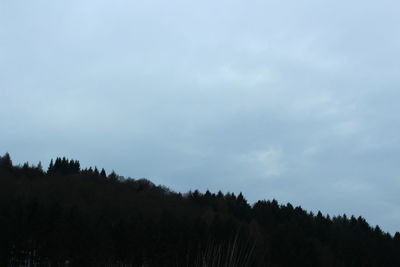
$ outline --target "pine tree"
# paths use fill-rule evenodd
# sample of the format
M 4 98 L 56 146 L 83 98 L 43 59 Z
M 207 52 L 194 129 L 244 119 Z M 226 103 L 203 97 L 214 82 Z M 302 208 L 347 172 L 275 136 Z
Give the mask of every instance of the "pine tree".
M 12 167 L 12 161 L 10 156 L 8 152 L 2 157 L 0 157 L 0 167 L 7 169 L 11 169 Z
M 116 174 L 114 170 L 109 174 L 108 178 L 112 180 L 116 180 L 114 181 L 118 180 L 118 175 Z
M 47 172 L 49 174 L 51 174 L 53 172 L 54 168 L 54 166 L 53 159 L 51 159 Z
M 102 168 L 100 174 L 101 177 L 106 178 L 107 177 L 106 172 L 104 168 Z
M 43 172 L 43 169 L 41 161 L 40 160 L 37 166 L 37 169 L 42 172 Z

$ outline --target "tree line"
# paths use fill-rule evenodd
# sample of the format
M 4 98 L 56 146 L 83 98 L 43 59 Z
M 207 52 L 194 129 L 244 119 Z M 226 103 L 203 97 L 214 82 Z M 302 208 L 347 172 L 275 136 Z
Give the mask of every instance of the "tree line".
M 14 165 L 9 154 L 0 157 L 0 266 L 400 266 L 400 234 L 391 235 L 382 231 L 379 226 L 371 227 L 364 218 L 344 215 L 331 217 L 320 212 L 314 214 L 299 207 L 294 207 L 289 203 L 284 205 L 275 200 L 262 200 L 250 205 L 242 194 L 191 191 L 184 194 L 173 191 L 163 186 L 157 186 L 147 179 L 124 178 L 112 172 L 108 175 L 104 169 L 90 168 L 81 169 L 79 161 L 65 158 L 56 158 L 45 171 L 41 165 Z

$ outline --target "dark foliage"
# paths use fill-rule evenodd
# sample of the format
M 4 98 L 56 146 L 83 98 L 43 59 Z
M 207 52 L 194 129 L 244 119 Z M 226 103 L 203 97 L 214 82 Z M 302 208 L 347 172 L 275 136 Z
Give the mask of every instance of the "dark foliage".
M 193 191 L 183 195 L 161 186 L 157 186 L 145 179 L 126 179 L 113 172 L 107 175 L 104 169 L 99 172 L 97 168 L 81 169 L 78 161 L 59 158 L 51 162 L 47 172 L 43 171 L 41 165 L 35 166 L 12 166 L 11 157 L 7 154 L 0 158 L 0 266 L 218 266 L 400 266 L 400 234 L 390 235 L 381 231 L 378 226 L 373 228 L 361 217 L 340 216 L 331 218 L 320 213 L 314 215 L 290 204 L 281 205 L 276 201 L 259 201 L 250 207 L 243 195 Z

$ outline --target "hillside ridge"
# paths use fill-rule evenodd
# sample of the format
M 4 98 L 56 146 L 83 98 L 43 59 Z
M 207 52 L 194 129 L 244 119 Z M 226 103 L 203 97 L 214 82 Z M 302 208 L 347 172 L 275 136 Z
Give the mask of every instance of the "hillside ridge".
M 60 157 L 52 160 L 46 172 L 40 163 L 36 165 L 13 165 L 11 156 L 7 153 L 0 158 L 0 266 L 214 266 L 400 266 L 400 234 L 391 235 L 382 231 L 379 226 L 371 227 L 364 218 L 344 215 L 331 217 L 306 211 L 300 207 L 293 207 L 290 203 L 283 205 L 276 200 L 260 200 L 250 205 L 243 194 L 202 192 L 196 190 L 181 194 L 163 186 L 158 186 L 146 179 L 125 178 L 113 172 L 107 174 L 105 170 L 94 167 L 82 169 L 79 161 Z

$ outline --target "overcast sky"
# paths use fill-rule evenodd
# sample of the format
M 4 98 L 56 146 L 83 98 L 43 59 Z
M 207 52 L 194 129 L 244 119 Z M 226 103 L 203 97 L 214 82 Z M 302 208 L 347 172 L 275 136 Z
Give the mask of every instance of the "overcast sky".
M 46 166 L 51 158 L 62 156 L 79 159 L 82 165 L 104 167 L 127 177 L 146 177 L 155 182 L 183 192 L 192 189 L 243 192 L 251 203 L 259 199 L 273 199 L 330 215 L 347 214 L 363 215 L 372 225 L 378 224 L 386 231 L 400 231 L 400 29 L 400 4 L 396 1 L 346 1 L 224 0 L 180 1 L 172 0 L 120 1 L 115 0 L 63 1 L 34 1 L 0 0 L 0 155 L 9 151 L 15 163 L 42 161 Z

